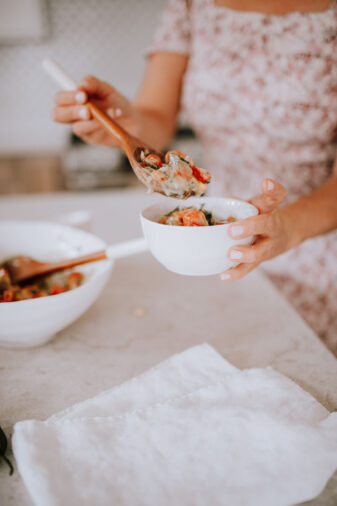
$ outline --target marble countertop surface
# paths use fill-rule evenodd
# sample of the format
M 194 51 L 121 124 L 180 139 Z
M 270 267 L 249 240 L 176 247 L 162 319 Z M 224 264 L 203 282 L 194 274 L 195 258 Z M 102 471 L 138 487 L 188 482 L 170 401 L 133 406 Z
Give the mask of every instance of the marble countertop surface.
M 30 418 L 43 419 L 74 403 L 91 397 L 138 374 L 175 353 L 202 342 L 208 342 L 237 367 L 243 368 L 271 366 L 294 380 L 331 411 L 337 409 L 337 361 L 287 302 L 259 271 L 242 280 L 232 283 L 223 283 L 216 277 L 193 278 L 176 275 L 166 270 L 148 253 L 143 254 L 117 261 L 109 282 L 103 293 L 89 311 L 75 323 L 60 333 L 49 344 L 33 349 L 0 349 L 0 424 L 9 437 L 16 421 Z M 63 194 L 11 197 L 2 198 L 0 202 L 0 219 L 52 219 L 67 212 L 86 209 L 92 213 L 91 231 L 110 243 L 137 237 L 141 235 L 138 213 L 140 209 L 161 197 L 148 195 L 142 190 L 107 191 L 87 194 Z M 7 466 L 0 465 L 0 506 L 29 506 L 31 503 L 17 471 L 9 478 Z M 320 497 L 302 504 L 316 506 L 335 506 L 337 502 L 337 472 L 331 479 Z

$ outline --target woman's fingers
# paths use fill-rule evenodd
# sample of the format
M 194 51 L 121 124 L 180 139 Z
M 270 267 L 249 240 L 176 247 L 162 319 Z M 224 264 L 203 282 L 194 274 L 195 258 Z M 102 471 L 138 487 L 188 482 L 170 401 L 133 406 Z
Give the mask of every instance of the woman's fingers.
M 260 213 L 266 213 L 270 212 L 275 209 L 285 200 L 287 196 L 287 192 L 284 186 L 276 181 L 272 179 L 268 178 L 263 180 L 261 187 L 263 193 L 251 199 L 250 202 L 258 209 Z
M 61 91 L 57 92 L 54 96 L 54 103 L 58 106 L 65 106 L 70 105 L 83 104 L 87 102 L 88 98 L 88 96 L 86 92 L 81 90 L 76 90 L 72 91 Z
M 72 128 L 75 135 L 79 136 L 80 137 L 84 137 L 92 134 L 98 130 L 101 131 L 101 127 L 95 119 L 91 119 L 93 120 L 85 121 L 79 121 L 74 123 Z
M 112 86 L 105 82 L 101 81 L 95 77 L 91 75 L 86 75 L 82 80 L 79 86 L 79 89 L 89 94 L 89 95 L 93 95 L 100 99 L 104 99 L 111 95 L 111 94 L 115 93 L 115 89 Z
M 259 264 L 257 263 L 243 263 L 236 267 L 228 270 L 220 274 L 220 279 L 224 281 L 230 281 L 239 279 L 243 277 L 256 268 Z
M 279 235 L 283 225 L 281 215 L 276 209 L 286 198 L 287 192 L 283 185 L 269 178 L 262 181 L 262 194 L 257 196 L 249 201 L 256 206 L 260 214 L 257 216 L 237 221 L 228 227 L 228 233 L 231 238 L 239 240 L 251 236 L 259 236 L 253 245 L 247 246 L 234 246 L 228 251 L 228 256 L 232 261 L 239 262 L 238 266 L 224 272 L 219 276 L 223 280 L 234 280 L 242 278 L 257 267 L 260 263 L 273 257 L 280 253 L 276 238 Z
M 94 119 L 87 121 L 78 121 L 73 124 L 73 131 L 75 135 L 76 135 L 89 144 L 93 144 L 104 145 L 112 147 L 118 146 L 110 137 L 107 141 L 106 138 L 107 135 L 104 131 L 99 123 Z
M 279 213 L 275 212 L 273 213 L 263 214 L 235 222 L 235 223 L 229 226 L 228 231 L 229 236 L 234 239 L 242 239 L 253 235 L 262 235 L 271 237 L 278 233 L 279 227 L 280 226 L 279 222 L 280 218 Z
M 258 263 L 270 259 L 273 255 L 273 241 L 268 238 L 260 237 L 254 244 L 250 246 L 235 246 L 230 249 L 228 253 L 228 258 L 233 261 L 238 262 L 249 263 L 253 264 Z
M 74 122 L 80 120 L 90 120 L 91 114 L 88 107 L 84 105 L 80 106 L 79 105 L 73 106 L 56 107 L 52 111 L 52 116 L 53 120 L 58 122 L 65 123 L 69 123 Z

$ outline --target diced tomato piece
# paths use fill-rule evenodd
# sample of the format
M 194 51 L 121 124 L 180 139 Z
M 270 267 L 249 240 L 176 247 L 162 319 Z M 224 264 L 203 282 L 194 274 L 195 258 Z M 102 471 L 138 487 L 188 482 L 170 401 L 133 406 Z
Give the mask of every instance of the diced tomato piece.
M 50 296 L 51 295 L 54 295 L 62 293 L 66 291 L 66 289 L 60 285 L 59 284 L 55 284 L 53 285 L 52 285 L 49 291 Z
M 183 226 L 183 222 L 184 210 L 180 211 L 173 212 L 169 220 L 170 225 L 171 224 L 174 224 L 179 226 Z
M 70 273 L 68 277 L 68 281 L 75 281 L 82 282 L 84 275 L 80 272 L 77 271 Z
M 194 176 L 197 180 L 203 183 L 207 183 L 210 181 L 211 177 L 210 173 L 203 169 L 199 168 L 195 166 L 192 166 L 191 168 Z
M 203 212 L 198 210 L 193 210 L 183 215 L 183 225 L 186 226 L 208 226 L 208 223 L 206 218 Z
M 150 165 L 151 166 L 155 166 L 153 167 L 159 168 L 163 165 L 159 156 L 155 154 L 151 154 L 145 157 L 145 163 Z
M 67 288 L 72 289 L 76 288 L 76 287 L 80 286 L 83 280 L 84 276 L 82 273 L 78 272 L 73 272 L 69 274 L 67 280 Z
M 9 288 L 5 290 L 4 291 L 2 295 L 3 302 L 12 302 L 14 299 L 15 295 L 13 290 Z
M 168 163 L 169 163 L 169 156 L 172 152 L 172 154 L 176 154 L 180 157 L 184 159 L 186 159 L 186 154 L 183 152 L 179 150 L 169 150 L 165 155 L 165 162 Z

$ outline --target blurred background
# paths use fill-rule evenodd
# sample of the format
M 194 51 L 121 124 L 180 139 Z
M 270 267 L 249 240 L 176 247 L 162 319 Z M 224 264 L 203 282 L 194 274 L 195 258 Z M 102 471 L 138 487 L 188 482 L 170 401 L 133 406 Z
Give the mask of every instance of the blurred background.
M 72 134 L 71 127 L 53 123 L 50 115 L 57 86 L 43 71 L 41 63 L 44 58 L 53 57 L 77 80 L 90 73 L 112 84 L 128 98 L 133 98 L 141 81 L 146 62 L 145 53 L 166 0 L 0 0 L 0 194 L 8 194 L 70 190 L 75 191 L 87 191 L 103 188 L 133 186 L 138 184 L 121 152 L 116 150 L 103 147 L 87 146 Z M 180 149 L 188 151 L 196 161 L 201 157 L 200 149 L 191 131 L 182 118 L 173 144 Z

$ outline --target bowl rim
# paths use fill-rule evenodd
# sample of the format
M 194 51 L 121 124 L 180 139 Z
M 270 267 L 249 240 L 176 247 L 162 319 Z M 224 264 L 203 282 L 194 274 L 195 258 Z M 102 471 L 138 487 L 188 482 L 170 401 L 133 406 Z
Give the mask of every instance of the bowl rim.
M 82 235 L 89 236 L 102 242 L 102 245 L 106 246 L 105 241 L 98 236 L 90 232 L 71 226 L 49 220 L 24 220 L 12 219 L 14 220 L 6 219 L 0 219 L 0 225 L 11 225 L 16 224 L 25 225 L 29 224 L 47 225 L 52 225 L 61 229 L 67 229 L 70 231 L 74 230 Z M 72 292 L 80 293 L 78 291 L 83 291 L 93 278 L 91 275 L 83 284 L 71 290 L 57 294 L 16 301 L 12 301 L 11 304 L 25 303 L 26 305 L 36 303 L 38 301 L 42 304 L 46 304 L 50 297 L 63 296 L 63 298 L 68 297 L 72 297 Z M 114 263 L 110 258 L 99 261 L 106 265 L 105 272 L 113 268 Z M 0 312 L 2 307 L 8 308 L 8 303 L 0 303 Z M 96 271 L 93 276 L 105 273 L 103 272 L 99 273 Z
M 209 231 L 211 227 L 204 226 L 190 226 L 166 225 L 150 219 L 143 215 L 145 212 L 151 209 L 161 206 L 163 201 L 152 204 L 142 209 L 139 214 L 141 219 L 156 226 L 162 227 L 166 227 L 170 230 L 193 230 L 193 232 L 187 232 L 190 233 L 196 233 L 194 231 L 199 230 L 204 230 Z M 236 221 L 241 221 L 241 220 L 256 216 L 259 214 L 259 210 L 251 203 L 241 199 L 232 197 L 191 197 L 191 199 L 205 200 L 205 204 L 210 199 L 219 201 L 234 202 L 238 202 L 240 203 L 252 211 L 252 215 L 246 218 L 243 218 Z M 216 225 L 215 231 L 224 227 L 229 227 L 231 223 Z M 181 203 L 186 202 L 187 205 L 189 199 L 185 200 L 187 201 L 182 200 Z M 213 226 L 210 230 L 214 230 Z

